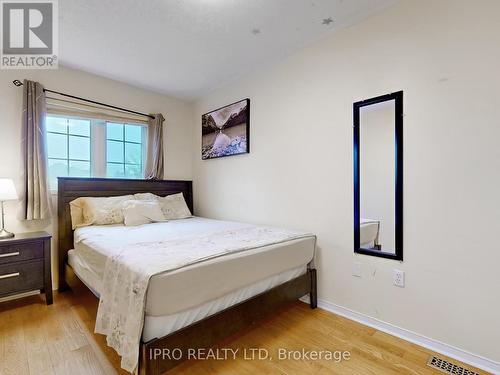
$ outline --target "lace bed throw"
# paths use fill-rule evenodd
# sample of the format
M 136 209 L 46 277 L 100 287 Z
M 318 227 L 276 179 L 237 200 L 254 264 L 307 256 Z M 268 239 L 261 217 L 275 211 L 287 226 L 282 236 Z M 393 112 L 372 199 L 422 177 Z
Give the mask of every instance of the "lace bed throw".
M 138 243 L 113 250 L 115 252 L 107 257 L 104 273 L 96 322 L 95 332 L 106 335 L 108 345 L 115 349 L 121 357 L 121 368 L 133 373 L 137 368 L 142 330 L 144 321 L 146 296 L 150 278 L 156 274 L 174 270 L 206 260 L 229 254 L 300 238 L 312 236 L 306 233 L 266 227 L 249 226 L 238 229 L 221 231 L 207 235 L 157 242 Z

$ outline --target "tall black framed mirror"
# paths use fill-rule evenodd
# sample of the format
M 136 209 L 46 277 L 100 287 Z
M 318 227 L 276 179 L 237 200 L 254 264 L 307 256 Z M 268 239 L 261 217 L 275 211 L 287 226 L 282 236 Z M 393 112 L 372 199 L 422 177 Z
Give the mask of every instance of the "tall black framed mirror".
M 353 103 L 354 141 L 354 253 L 364 254 L 403 261 L 403 91 L 392 93 Z

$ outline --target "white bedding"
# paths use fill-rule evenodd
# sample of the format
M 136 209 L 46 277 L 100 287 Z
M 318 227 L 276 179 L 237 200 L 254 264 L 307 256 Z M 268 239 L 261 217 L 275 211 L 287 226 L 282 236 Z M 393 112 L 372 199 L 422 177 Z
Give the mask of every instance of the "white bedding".
M 282 243 L 260 247 L 191 265 L 178 270 L 158 274 L 151 277 L 146 300 L 146 314 L 153 316 L 169 315 L 193 308 L 264 279 L 309 263 L 314 257 L 315 238 L 311 236 Z M 77 229 L 75 233 L 75 250 L 78 255 L 80 270 L 84 277 L 90 273 L 97 275 L 97 279 L 102 280 L 108 249 L 138 242 L 167 240 L 203 233 L 207 234 L 219 231 L 245 227 L 245 224 L 194 217 L 193 218 L 133 227 L 127 227 L 120 225 L 94 226 Z M 93 287 L 98 293 L 102 287 L 100 281 Z
M 102 276 L 100 289 L 101 298 L 96 326 L 96 331 L 107 335 L 108 344 L 114 347 L 122 357 L 122 367 L 130 371 L 136 367 L 139 341 L 142 330 L 146 292 L 151 276 L 162 274 L 183 274 L 182 269 L 192 269 L 194 276 L 197 266 L 209 270 L 224 262 L 224 258 L 230 258 L 236 265 L 247 252 L 275 253 L 283 247 L 277 245 L 295 242 L 297 248 L 305 247 L 299 241 L 307 239 L 312 242 L 314 252 L 314 236 L 304 233 L 237 223 L 223 222 L 198 218 L 194 218 L 166 223 L 152 224 L 136 227 L 113 226 L 80 228 L 75 233 L 75 245 L 86 245 L 76 246 L 78 254 L 84 254 L 89 269 L 95 268 Z M 306 265 L 312 258 L 312 252 L 309 253 L 298 265 Z M 218 277 L 224 279 L 229 286 L 232 281 L 219 272 Z M 170 294 L 163 293 L 164 299 L 172 301 Z M 263 247 L 275 250 L 258 251 Z M 283 271 L 278 269 L 272 276 Z M 246 268 L 252 269 L 252 265 L 247 264 Z M 175 315 L 176 311 L 172 311 L 169 315 Z M 229 288 L 223 295 L 228 295 Z M 297 250 L 297 254 L 305 253 Z M 206 264 L 213 264 L 209 268 Z M 105 264 L 102 270 L 103 259 Z
M 362 218 L 360 221 L 360 247 L 368 247 L 370 248 L 377 244 L 378 244 L 379 235 L 380 221 L 371 219 Z

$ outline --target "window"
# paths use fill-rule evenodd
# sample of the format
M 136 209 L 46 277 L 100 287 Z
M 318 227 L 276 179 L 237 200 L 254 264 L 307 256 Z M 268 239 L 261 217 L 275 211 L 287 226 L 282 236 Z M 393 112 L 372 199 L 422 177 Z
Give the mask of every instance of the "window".
M 62 117 L 55 115 L 50 115 L 46 117 L 47 148 L 49 183 L 51 190 L 57 190 L 57 177 L 67 176 L 74 177 L 92 177 L 131 178 L 142 179 L 144 173 L 145 143 L 146 127 L 138 124 L 132 124 L 108 122 L 104 120 L 69 117 Z
M 47 127 L 47 148 L 49 177 L 49 181 L 51 188 L 57 188 L 57 176 L 87 177 L 91 177 L 91 129 L 89 120 L 84 120 L 53 117 L 47 117 L 46 125 Z
M 142 147 L 143 141 L 143 132 L 142 127 L 135 125 L 112 123 L 108 122 L 106 126 L 106 141 L 107 177 L 143 178 L 143 151 Z

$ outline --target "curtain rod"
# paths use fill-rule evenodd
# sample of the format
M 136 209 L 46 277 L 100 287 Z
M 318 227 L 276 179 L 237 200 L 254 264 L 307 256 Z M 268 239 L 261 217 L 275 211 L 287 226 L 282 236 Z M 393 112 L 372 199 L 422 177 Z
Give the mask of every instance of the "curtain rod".
M 151 115 L 119 107 L 99 102 L 79 97 L 47 89 L 44 89 L 44 92 L 48 92 L 67 97 L 95 104 L 106 107 L 112 108 L 118 110 L 127 112 L 147 117 L 153 119 L 155 119 L 155 117 Z M 13 84 L 18 87 L 22 86 L 23 84 L 21 81 L 17 79 L 13 81 Z

